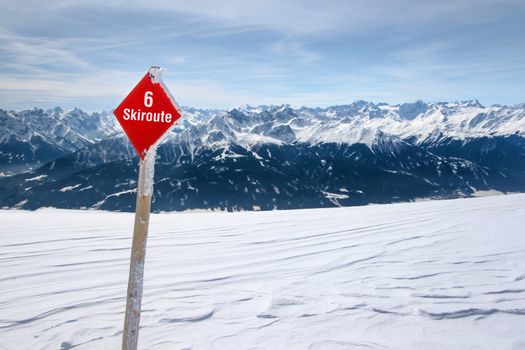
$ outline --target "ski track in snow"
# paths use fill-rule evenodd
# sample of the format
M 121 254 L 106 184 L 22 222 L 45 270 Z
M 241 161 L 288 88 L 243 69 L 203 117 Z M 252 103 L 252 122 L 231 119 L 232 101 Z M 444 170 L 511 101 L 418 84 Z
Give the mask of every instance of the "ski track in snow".
M 152 214 L 146 265 L 139 349 L 521 349 L 525 346 L 525 195 L 515 195 L 347 208 L 237 213 L 182 213 Z M 3 230 L 0 245 L 0 349 L 120 349 L 133 221 L 133 214 L 45 209 L 36 212 L 0 211 Z

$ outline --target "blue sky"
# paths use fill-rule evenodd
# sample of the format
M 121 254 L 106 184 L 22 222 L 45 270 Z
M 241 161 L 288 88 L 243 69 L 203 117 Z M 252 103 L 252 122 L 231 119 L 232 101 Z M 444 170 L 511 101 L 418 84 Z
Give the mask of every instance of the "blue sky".
M 76 106 L 91 111 L 112 109 L 119 103 L 151 65 L 159 65 L 166 69 L 165 80 L 179 104 L 204 108 L 230 108 L 235 106 L 286 103 L 296 106 L 324 106 L 349 103 L 361 99 L 377 102 L 399 103 L 420 99 L 431 102 L 478 99 L 485 104 L 513 104 L 525 101 L 525 0 L 397 1 L 393 0 L 255 1 L 230 0 L 142 1 L 87 0 L 65 1 L 0 1 L 0 108 L 52 107 L 58 105 L 68 108 Z

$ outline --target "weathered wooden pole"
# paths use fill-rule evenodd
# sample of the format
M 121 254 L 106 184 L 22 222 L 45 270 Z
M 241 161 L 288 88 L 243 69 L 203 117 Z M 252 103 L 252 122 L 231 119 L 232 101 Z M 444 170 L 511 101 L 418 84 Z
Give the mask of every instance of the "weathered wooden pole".
M 143 281 L 147 240 L 149 224 L 151 201 L 153 190 L 153 181 L 156 149 L 149 149 L 144 159 L 140 161 L 134 227 L 133 240 L 131 253 L 126 308 L 122 344 L 122 350 L 137 350 L 139 330 L 143 289 Z

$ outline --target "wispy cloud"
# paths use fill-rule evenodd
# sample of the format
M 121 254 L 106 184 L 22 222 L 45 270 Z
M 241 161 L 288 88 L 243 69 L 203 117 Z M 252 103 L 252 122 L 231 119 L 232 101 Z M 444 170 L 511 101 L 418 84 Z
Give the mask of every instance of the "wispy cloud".
M 525 2 L 518 0 L 448 0 L 444 1 L 380 0 L 372 2 L 365 0 L 288 0 L 284 1 L 226 0 L 218 2 L 207 0 L 179 1 L 161 0 L 154 3 L 138 0 L 123 2 L 119 0 L 61 0 L 50 3 L 28 0 L 22 5 L 14 1 L 3 4 L 0 20 L 0 107 L 17 108 L 41 104 L 45 106 L 74 104 L 87 109 L 108 109 L 114 107 L 151 64 L 163 65 L 168 71 L 166 76 L 181 104 L 203 107 L 231 107 L 244 104 L 280 103 L 322 105 L 350 102 L 355 99 L 398 101 L 419 99 L 436 100 L 478 97 L 490 102 L 512 103 L 525 100 L 521 82 L 525 81 L 525 65 L 522 59 L 525 53 L 524 24 Z
M 289 57 L 301 63 L 312 63 L 321 60 L 321 55 L 317 52 L 308 49 L 302 44 L 298 42 L 289 39 L 287 40 L 281 40 L 275 43 L 271 47 L 271 51 L 277 55 L 282 55 L 286 57 Z
M 4 69 L 12 73 L 29 74 L 35 74 L 52 71 L 67 71 L 72 69 L 79 70 L 91 69 L 92 65 L 69 50 L 67 43 L 51 39 L 34 37 L 24 37 L 10 33 L 4 32 L 0 34 L 0 55 L 4 58 L 1 64 Z

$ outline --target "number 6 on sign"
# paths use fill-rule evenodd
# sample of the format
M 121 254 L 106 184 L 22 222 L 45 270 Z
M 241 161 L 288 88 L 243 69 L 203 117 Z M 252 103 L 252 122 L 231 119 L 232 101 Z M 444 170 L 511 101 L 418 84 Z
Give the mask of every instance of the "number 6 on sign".
M 146 91 L 146 93 L 144 95 L 144 105 L 147 107 L 151 107 L 153 103 L 153 99 L 152 97 L 153 93 L 150 91 Z

